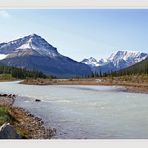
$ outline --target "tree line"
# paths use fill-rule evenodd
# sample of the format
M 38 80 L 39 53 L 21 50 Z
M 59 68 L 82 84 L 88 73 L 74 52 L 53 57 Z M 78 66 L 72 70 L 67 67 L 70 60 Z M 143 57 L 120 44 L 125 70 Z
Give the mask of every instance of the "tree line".
M 34 78 L 51 78 L 54 76 L 48 76 L 41 72 L 33 70 L 34 71 L 27 70 L 23 68 L 9 67 L 11 66 L 0 65 L 0 72 L 1 76 L 3 74 L 9 74 L 14 78 L 19 79 Z

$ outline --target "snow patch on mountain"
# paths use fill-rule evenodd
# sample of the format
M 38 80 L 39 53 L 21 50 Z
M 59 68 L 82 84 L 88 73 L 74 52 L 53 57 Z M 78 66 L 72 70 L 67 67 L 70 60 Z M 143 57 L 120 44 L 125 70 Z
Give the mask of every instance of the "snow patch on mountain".
M 7 54 L 0 54 L 0 60 L 6 59 L 5 58 L 9 55 Z

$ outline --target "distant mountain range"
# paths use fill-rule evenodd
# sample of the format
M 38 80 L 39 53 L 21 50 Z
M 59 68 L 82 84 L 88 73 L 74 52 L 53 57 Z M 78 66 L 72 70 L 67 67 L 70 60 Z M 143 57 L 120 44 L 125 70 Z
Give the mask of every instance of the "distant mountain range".
M 117 51 L 117 52 L 112 54 L 106 59 L 101 59 L 97 61 L 95 58 L 91 57 L 89 59 L 85 59 L 80 62 L 87 64 L 90 67 L 93 72 L 101 72 L 99 71 L 103 72 L 118 71 L 118 70 L 123 69 L 130 66 L 135 64 L 147 58 L 148 56 L 148 54 L 146 53 L 131 51 Z
M 52 75 L 58 77 L 64 78 L 80 76 L 84 76 L 91 75 L 92 72 L 104 72 L 117 71 L 125 68 L 135 64 L 147 58 L 148 54 L 146 53 L 130 51 L 116 51 L 118 52 L 112 54 L 106 59 L 101 59 L 97 61 L 96 59 L 92 57 L 88 59 L 85 59 L 80 62 L 78 62 L 68 57 L 61 55 L 57 50 L 57 49 L 50 44 L 44 39 L 36 34 L 32 34 L 16 40 L 11 41 L 7 43 L 0 43 L 0 63 L 1 63 L 8 66 L 12 66 L 20 68 L 24 68 L 28 70 L 33 70 L 40 71 L 48 75 Z
M 37 70 L 42 72 L 48 75 L 53 75 L 59 77 L 72 77 L 86 75 L 90 75 L 91 73 L 91 69 L 87 65 L 80 62 L 75 61 L 69 58 L 62 55 L 58 52 L 56 48 L 49 44 L 46 40 L 39 36 L 35 34 L 31 34 L 33 35 L 26 36 L 22 38 L 6 43 L 1 43 L 0 46 L 0 63 L 2 63 L 8 66 L 12 66 L 21 68 L 25 68 L 29 70 Z

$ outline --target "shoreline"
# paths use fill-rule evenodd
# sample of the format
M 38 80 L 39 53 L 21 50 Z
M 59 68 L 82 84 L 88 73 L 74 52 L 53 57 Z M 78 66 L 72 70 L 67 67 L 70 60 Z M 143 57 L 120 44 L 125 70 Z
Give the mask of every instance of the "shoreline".
M 14 128 L 17 132 L 22 138 L 20 139 L 50 139 L 55 135 L 56 131 L 56 129 L 46 128 L 42 119 L 35 116 L 34 115 L 23 108 L 19 107 L 13 106 L 15 99 L 14 97 L 10 97 L 10 95 L 4 94 L 0 94 L 0 107 L 4 107 L 8 109 L 9 111 L 9 115 L 11 116 L 12 122 L 11 120 L 10 125 L 14 127 Z
M 148 94 L 148 84 L 146 83 L 137 83 L 124 81 L 120 81 L 100 79 L 68 79 L 64 80 L 56 79 L 52 80 L 40 79 L 31 79 L 29 80 L 25 80 L 21 82 L 20 83 L 20 84 L 31 85 L 38 85 L 42 86 L 47 85 L 87 85 L 104 86 L 121 86 L 125 88 L 125 90 L 123 91 L 134 93 L 144 93 Z

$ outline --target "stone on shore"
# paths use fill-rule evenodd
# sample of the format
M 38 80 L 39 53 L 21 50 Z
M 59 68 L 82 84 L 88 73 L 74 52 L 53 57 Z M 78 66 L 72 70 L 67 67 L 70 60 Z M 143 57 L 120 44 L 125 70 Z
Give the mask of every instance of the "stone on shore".
M 21 139 L 21 136 L 17 134 L 17 133 L 14 127 L 9 124 L 10 123 L 7 123 L 3 124 L 0 128 L 0 139 Z
M 35 99 L 36 102 L 41 102 L 41 100 L 39 99 Z

